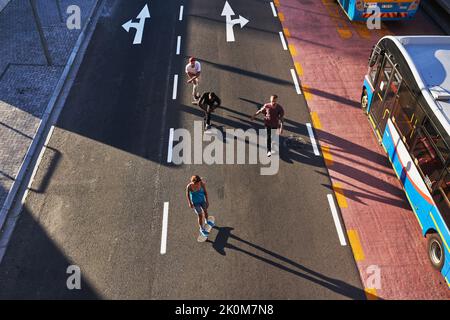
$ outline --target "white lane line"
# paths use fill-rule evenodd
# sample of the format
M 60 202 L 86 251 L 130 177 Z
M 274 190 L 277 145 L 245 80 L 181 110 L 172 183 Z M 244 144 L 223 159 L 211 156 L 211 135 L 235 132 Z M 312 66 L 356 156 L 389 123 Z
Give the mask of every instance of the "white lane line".
M 320 156 L 320 152 L 319 152 L 315 137 L 313 132 L 312 127 L 310 123 L 306 123 L 307 128 L 310 138 L 311 143 L 313 147 L 314 154 L 317 156 Z
M 297 72 L 293 69 L 290 69 L 291 73 L 295 86 L 297 94 L 301 95 L 302 94 L 296 73 Z
M 178 36 L 177 38 L 177 42 L 176 55 L 180 55 L 181 41 L 181 36 Z
M 284 50 L 288 50 L 288 49 L 285 39 L 283 32 L 280 31 L 279 33 L 282 44 Z
M 184 7 L 182 4 L 180 7 L 179 17 L 179 21 L 182 21 L 183 19 L 183 15 Z
M 174 129 L 175 128 L 171 128 L 170 131 L 169 138 L 168 151 L 167 162 L 170 163 L 172 162 L 173 147 Z
M 167 250 L 167 243 L 168 223 L 169 203 L 170 202 L 164 202 L 163 218 L 162 227 L 161 249 L 161 253 L 162 255 L 166 254 Z
M 276 12 L 275 6 L 273 2 L 270 2 L 270 3 L 274 17 L 275 17 L 279 16 L 277 14 L 277 10 Z
M 173 92 L 172 99 L 175 100 L 177 99 L 177 95 L 178 79 L 178 74 L 175 74 L 174 77 Z
M 333 218 L 337 231 L 341 246 L 345 246 L 347 245 L 342 226 L 339 219 L 334 199 L 332 194 L 328 194 L 327 196 L 328 200 L 331 210 Z

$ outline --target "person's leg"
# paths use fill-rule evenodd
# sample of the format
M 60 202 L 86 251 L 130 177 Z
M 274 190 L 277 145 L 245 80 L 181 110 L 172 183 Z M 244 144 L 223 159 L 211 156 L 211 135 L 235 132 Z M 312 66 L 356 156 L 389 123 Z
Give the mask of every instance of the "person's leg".
M 209 127 L 211 123 L 211 108 L 208 104 L 205 117 L 206 119 L 206 123 Z
M 193 81 L 193 95 L 194 99 L 199 99 L 200 96 L 198 92 L 199 79 L 197 77 L 197 79 Z
M 268 127 L 266 127 L 267 137 L 267 152 L 271 152 L 271 142 L 272 144 L 271 137 L 272 129 Z

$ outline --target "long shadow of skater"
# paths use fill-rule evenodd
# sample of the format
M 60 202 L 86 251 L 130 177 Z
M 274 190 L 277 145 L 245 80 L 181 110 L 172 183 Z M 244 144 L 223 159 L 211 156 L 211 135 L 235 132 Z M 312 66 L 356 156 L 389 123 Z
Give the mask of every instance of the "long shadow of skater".
M 340 280 L 328 277 L 320 273 L 314 271 L 298 263 L 269 250 L 268 250 L 232 234 L 234 228 L 230 227 L 220 227 L 216 226 L 213 228 L 219 231 L 214 242 L 210 240 L 207 240 L 219 254 L 226 256 L 226 253 L 225 249 L 235 250 L 285 271 L 324 287 L 332 291 L 353 299 L 362 299 L 373 298 L 366 295 L 365 291 L 352 285 Z M 238 241 L 244 244 L 254 248 L 268 255 L 272 256 L 275 260 L 271 260 L 236 246 L 227 242 L 230 238 Z M 289 266 L 284 266 L 281 262 L 288 264 Z M 276 261 L 277 258 L 280 262 Z

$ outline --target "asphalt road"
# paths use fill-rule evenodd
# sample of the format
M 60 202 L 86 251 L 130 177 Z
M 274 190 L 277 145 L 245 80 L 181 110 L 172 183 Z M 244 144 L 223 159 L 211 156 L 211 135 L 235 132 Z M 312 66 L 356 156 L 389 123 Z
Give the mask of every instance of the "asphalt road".
M 332 192 L 323 159 L 314 155 L 305 124 L 311 121 L 304 98 L 296 92 L 290 72 L 293 64 L 289 51 L 283 50 L 278 33 L 282 28 L 278 19 L 274 18 L 268 0 L 230 1 L 233 10 L 250 21 L 244 28 L 234 27 L 236 42 L 226 42 L 225 17 L 221 17 L 224 1 L 214 0 L 156 1 L 109 1 L 95 31 L 76 80 L 49 144 L 0 269 L 0 298 L 177 299 L 361 299 L 365 297 L 358 271 L 349 246 L 341 246 L 327 199 Z M 191 87 L 186 85 L 184 67 L 191 54 L 199 59 L 203 66 L 201 91 L 214 90 L 222 99 L 222 106 L 213 116 L 213 125 L 220 130 L 262 128 L 262 121 L 250 122 L 250 116 L 275 92 L 286 111 L 286 128 L 281 140 L 279 170 L 276 175 L 264 176 L 260 173 L 261 164 L 167 164 L 169 128 L 184 128 L 194 135 L 194 121 L 202 120 L 200 109 L 191 104 Z M 217 225 L 206 243 L 197 243 L 198 228 L 195 215 L 187 205 L 183 191 L 193 173 L 205 177 L 210 197 L 210 213 L 216 217 Z M 145 3 L 149 4 L 151 18 L 146 22 L 142 45 L 132 45 L 134 31 L 128 33 L 120 26 L 139 13 Z M 68 265 L 81 267 L 82 290 L 68 290 L 66 285 Z M 167 251 L 163 256 L 160 252 L 163 208 L 165 202 L 169 203 Z M 304 142 L 292 149 L 283 144 L 290 135 L 302 138 Z M 174 73 L 179 75 L 177 99 L 172 99 Z M 182 38 L 180 55 L 176 55 L 177 36 Z M 183 21 L 179 21 L 180 5 L 184 5 Z

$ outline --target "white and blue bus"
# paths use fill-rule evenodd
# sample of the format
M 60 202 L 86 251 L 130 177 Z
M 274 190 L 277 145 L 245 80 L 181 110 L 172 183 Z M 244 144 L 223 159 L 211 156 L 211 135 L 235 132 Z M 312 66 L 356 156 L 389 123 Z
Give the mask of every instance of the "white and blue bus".
M 420 0 L 390 0 L 374 1 L 352 0 L 337 0 L 350 20 L 364 21 L 371 17 L 379 18 L 382 20 L 400 20 L 411 19 L 416 13 L 420 4 Z M 379 11 L 375 14 L 374 9 Z
M 360 105 L 367 114 L 376 136 L 388 155 L 397 176 L 400 180 L 412 208 L 422 229 L 423 234 L 428 240 L 428 255 L 433 266 L 442 273 L 450 288 L 450 133 L 450 36 L 410 36 L 400 37 L 388 36 L 381 39 L 373 49 L 370 56 L 368 72 L 365 76 Z

